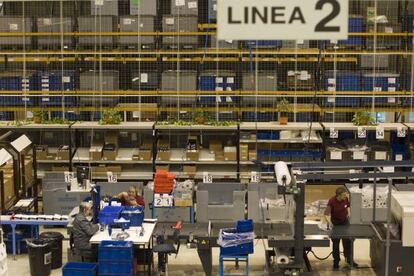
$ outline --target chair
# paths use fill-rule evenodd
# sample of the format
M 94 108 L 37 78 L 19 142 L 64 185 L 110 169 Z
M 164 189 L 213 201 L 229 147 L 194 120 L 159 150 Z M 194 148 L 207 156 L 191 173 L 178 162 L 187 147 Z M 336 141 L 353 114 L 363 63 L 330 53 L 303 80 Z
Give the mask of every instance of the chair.
M 158 253 L 158 272 L 166 272 L 166 267 L 168 263 L 168 255 L 173 254 L 177 255 L 179 251 L 180 245 L 180 236 L 179 238 L 181 227 L 181 223 L 177 223 L 175 227 L 171 227 L 175 230 L 174 231 L 171 239 L 165 239 L 164 236 L 158 236 L 157 239 L 157 243 L 158 244 L 153 247 L 153 251 L 154 253 Z

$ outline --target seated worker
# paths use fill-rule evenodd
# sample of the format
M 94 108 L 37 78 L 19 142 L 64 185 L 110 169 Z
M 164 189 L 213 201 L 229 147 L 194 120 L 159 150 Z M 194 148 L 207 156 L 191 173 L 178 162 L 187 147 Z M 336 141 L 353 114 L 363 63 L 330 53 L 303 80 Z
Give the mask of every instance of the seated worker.
M 333 227 L 340 225 L 348 225 L 350 213 L 349 209 L 350 205 L 347 194 L 347 190 L 343 187 L 336 188 L 336 195 L 329 199 L 327 207 L 324 213 L 324 218 L 327 223 L 328 221 L 327 216 L 330 216 Z M 334 271 L 339 269 L 340 256 L 340 252 L 339 245 L 341 239 L 332 239 L 333 247 L 333 256 L 334 260 L 333 267 Z M 350 256 L 351 250 L 351 240 L 342 238 L 342 242 L 344 253 L 345 258 L 347 263 L 351 265 L 351 260 Z M 358 267 L 357 263 L 353 262 L 353 267 Z
M 145 206 L 144 198 L 140 195 L 139 195 L 136 187 L 134 186 L 130 186 L 128 190 L 128 192 L 122 192 L 115 197 L 118 197 L 121 201 L 122 206 Z
M 99 231 L 99 225 L 91 222 L 87 217 L 92 215 L 92 204 L 87 202 L 82 202 L 79 207 L 79 213 L 75 217 L 72 231 L 74 248 L 76 253 L 82 257 L 82 261 L 87 262 L 95 262 L 96 256 L 93 252 L 91 245 L 89 241 L 94 234 Z

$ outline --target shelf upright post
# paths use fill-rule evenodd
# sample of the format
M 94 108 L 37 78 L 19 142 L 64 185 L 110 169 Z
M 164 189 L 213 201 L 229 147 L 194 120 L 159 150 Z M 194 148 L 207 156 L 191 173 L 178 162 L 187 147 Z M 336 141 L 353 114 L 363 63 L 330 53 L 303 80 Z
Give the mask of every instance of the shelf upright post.
M 74 153 L 72 149 L 73 138 L 72 127 L 74 123 L 74 122 L 68 126 L 69 138 L 69 158 L 68 162 L 69 172 L 72 172 L 73 170 L 73 164 L 72 160 L 74 155 Z
M 34 179 L 32 185 L 33 185 L 32 187 L 34 202 L 34 209 L 35 213 L 38 213 L 38 187 L 37 168 L 37 161 L 36 148 L 34 144 L 32 148 L 33 154 L 33 177 Z
M 5 209 L 5 202 L 4 185 L 4 173 L 1 169 L 0 172 L 0 190 L 1 196 L 0 201 L 1 199 L 0 205 L 0 209 L 1 207 L 0 213 L 2 213 Z
M 237 181 L 241 180 L 240 179 L 240 123 L 237 123 L 236 141 L 236 145 L 237 152 L 236 150 L 237 158 Z
M 322 156 L 321 161 L 324 162 L 326 161 L 326 130 L 325 126 L 321 123 L 322 127 L 322 132 L 321 136 L 322 140 Z
M 152 165 L 153 177 L 155 176 L 156 168 L 156 164 L 157 150 L 158 132 L 155 127 L 156 125 L 156 123 L 154 123 L 152 127 L 152 137 L 153 141 L 152 148 Z

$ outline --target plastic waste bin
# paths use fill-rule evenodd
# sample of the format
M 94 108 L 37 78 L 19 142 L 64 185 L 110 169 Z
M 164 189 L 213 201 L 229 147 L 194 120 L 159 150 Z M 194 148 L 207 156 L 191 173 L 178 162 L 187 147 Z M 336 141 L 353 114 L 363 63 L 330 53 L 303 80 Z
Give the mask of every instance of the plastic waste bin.
M 39 239 L 27 239 L 28 252 L 29 256 L 30 270 L 32 276 L 46 276 L 50 275 L 51 269 L 51 248 L 50 244 L 47 240 Z
M 64 238 L 64 237 L 61 233 L 57 232 L 44 232 L 39 235 L 40 239 L 44 239 L 48 241 L 49 241 L 51 248 L 52 255 L 51 266 L 52 269 L 56 269 L 62 267 L 62 242 Z

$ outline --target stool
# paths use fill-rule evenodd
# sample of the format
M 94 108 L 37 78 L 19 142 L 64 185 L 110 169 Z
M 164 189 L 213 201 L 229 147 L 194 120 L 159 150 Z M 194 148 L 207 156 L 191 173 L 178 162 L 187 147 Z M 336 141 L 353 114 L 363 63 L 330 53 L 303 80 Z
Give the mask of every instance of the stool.
M 220 254 L 219 261 L 219 276 L 230 276 L 243 275 L 248 276 L 249 268 L 249 258 L 247 254 L 245 255 L 224 255 Z M 239 262 L 244 262 L 245 264 L 245 273 L 243 274 L 224 274 L 224 262 L 230 262 L 230 261 L 238 263 Z

